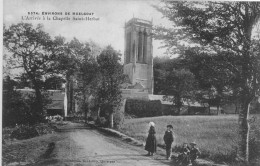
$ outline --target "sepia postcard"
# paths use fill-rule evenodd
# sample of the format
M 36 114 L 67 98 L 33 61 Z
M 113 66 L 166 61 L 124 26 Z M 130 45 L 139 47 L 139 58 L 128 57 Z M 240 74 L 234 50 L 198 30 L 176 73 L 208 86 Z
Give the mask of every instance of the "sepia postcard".
M 192 165 L 201 166 L 219 165 L 223 166 L 248 165 L 257 166 L 260 162 L 260 128 L 259 124 L 260 100 L 260 2 L 234 2 L 228 1 L 210 2 L 206 1 L 120 0 L 3 0 L 2 99 L 2 165 L 11 166 L 26 165 L 59 166 L 63 165 L 92 166 L 131 166 L 154 165 L 163 166 Z

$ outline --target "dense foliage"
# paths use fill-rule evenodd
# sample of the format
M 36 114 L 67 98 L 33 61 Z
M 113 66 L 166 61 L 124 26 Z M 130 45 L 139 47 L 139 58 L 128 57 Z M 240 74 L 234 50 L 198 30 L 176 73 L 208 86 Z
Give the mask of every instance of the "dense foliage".
M 115 109 L 121 103 L 121 92 L 119 87 L 125 78 L 122 74 L 122 66 L 119 62 L 121 54 L 109 46 L 101 52 L 101 48 L 93 41 L 86 42 L 82 42 L 75 38 L 68 42 L 62 36 L 58 36 L 52 39 L 49 34 L 45 32 L 42 24 L 35 27 L 31 24 L 23 23 L 19 23 L 8 27 L 4 27 L 5 65 L 5 75 L 8 75 L 8 69 L 21 68 L 25 72 L 10 80 L 7 84 L 12 83 L 12 87 L 5 89 L 4 98 L 4 120 L 9 119 L 10 123 L 5 125 L 13 125 L 17 123 L 35 123 L 40 122 L 44 119 L 46 102 L 44 95 L 44 90 L 49 89 L 53 90 L 57 89 L 61 90 L 65 88 L 67 93 L 68 103 L 67 109 L 69 114 L 74 114 L 77 104 L 79 114 L 86 116 L 89 111 L 89 105 L 93 105 L 90 98 L 95 98 L 94 104 L 97 107 L 102 107 L 105 112 L 112 115 Z M 31 97 L 27 95 L 23 96 L 16 92 L 15 88 L 22 89 L 26 87 L 33 89 Z M 31 99 L 28 104 L 27 98 Z M 113 119 L 111 119 L 111 124 L 113 124 Z M 65 87 L 62 85 L 66 82 Z
M 35 97 L 34 93 L 23 94 L 18 91 L 14 89 L 15 81 L 11 80 L 9 76 L 4 78 L 3 87 L 3 101 L 2 99 L 3 105 L 2 109 L 3 117 L 3 126 L 10 126 L 21 125 L 21 124 L 25 125 L 29 125 L 36 124 L 36 123 L 44 121 L 44 120 L 42 116 L 44 115 L 42 114 L 37 111 L 35 111 L 36 106 Z M 49 102 L 47 94 L 42 96 L 43 100 L 43 105 L 45 106 Z
M 122 66 L 119 62 L 121 54 L 110 46 L 109 46 L 101 52 L 101 53 L 97 58 L 98 68 L 99 72 L 99 76 L 96 93 L 95 92 L 95 97 L 98 104 L 98 107 L 103 108 L 103 112 L 104 110 L 109 116 L 110 127 L 113 127 L 113 114 L 115 110 L 120 104 L 122 100 L 120 86 L 123 82 L 124 77 L 123 74 L 123 70 Z
M 241 109 L 239 118 L 240 140 L 238 154 L 239 159 L 247 162 L 249 158 L 249 132 L 250 126 L 248 122 L 249 112 L 249 106 L 252 101 L 259 92 L 260 87 L 259 80 L 259 68 L 260 64 L 259 57 L 259 47 L 255 47 L 259 42 L 259 38 L 255 44 L 253 37 L 253 29 L 260 19 L 260 2 L 197 2 L 175 1 L 166 1 L 162 7 L 155 6 L 166 18 L 173 22 L 173 27 L 168 28 L 160 26 L 155 29 L 155 35 L 157 39 L 161 39 L 165 42 L 169 52 L 178 54 L 184 59 L 190 56 L 199 56 L 208 57 L 211 62 L 218 62 L 210 64 L 208 72 L 199 74 L 206 77 L 212 88 L 216 89 L 219 96 L 225 91 L 236 98 L 241 104 Z
M 53 66 L 55 66 L 55 60 L 54 62 L 55 57 L 59 55 L 59 53 L 57 49 L 60 44 L 57 40 L 51 38 L 50 35 L 43 30 L 43 26 L 39 24 L 35 29 L 32 24 L 24 23 L 19 23 L 15 25 L 11 25 L 9 28 L 4 27 L 3 42 L 5 47 L 11 55 L 9 62 L 12 68 L 21 68 L 25 71 L 26 75 L 33 85 L 35 92 L 35 99 L 34 110 L 37 114 L 43 118 L 44 114 L 44 107 L 42 95 L 42 87 L 41 85 L 43 76 L 50 74 L 55 72 Z
M 133 115 L 139 117 L 148 117 L 161 116 L 162 114 L 162 106 L 160 101 L 159 100 L 155 101 L 138 100 L 136 99 L 129 99 L 126 101 L 125 112 L 126 114 Z

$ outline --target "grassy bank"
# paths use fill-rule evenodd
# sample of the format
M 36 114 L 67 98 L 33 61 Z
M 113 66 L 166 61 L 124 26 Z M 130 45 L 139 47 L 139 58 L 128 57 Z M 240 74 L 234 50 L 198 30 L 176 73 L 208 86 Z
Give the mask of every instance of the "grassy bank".
M 203 155 L 202 157 L 205 157 L 221 161 L 227 161 L 234 154 L 238 139 L 237 131 L 238 121 L 238 115 L 226 115 L 224 116 L 166 116 L 149 118 L 127 119 L 122 127 L 121 132 L 138 139 L 145 141 L 147 137 L 149 127 L 148 124 L 151 120 L 155 123 L 156 133 L 159 146 L 160 145 L 164 145 L 163 138 L 164 133 L 166 129 L 167 124 L 172 124 L 174 129 L 175 137 L 174 146 L 181 146 L 185 142 L 191 142 L 195 141 L 200 149 Z M 260 121 L 258 115 L 256 123 Z
M 58 133 L 54 132 L 54 128 L 57 128 L 54 126 L 62 126 L 66 123 L 58 122 L 54 122 L 56 123 L 48 124 L 44 123 L 35 125 L 36 126 L 29 126 L 36 128 L 38 135 L 39 136 L 34 136 L 33 138 L 29 138 L 32 136 L 26 137 L 30 139 L 23 139 L 19 140 L 11 137 L 11 133 L 15 131 L 26 131 L 25 129 L 30 128 L 27 126 L 23 127 L 19 126 L 14 128 L 10 128 L 10 127 L 3 128 L 2 147 L 2 165 L 6 165 L 10 164 L 17 165 L 36 165 L 35 163 L 43 158 L 46 158 L 51 149 L 53 144 L 58 141 L 61 140 L 65 139 L 63 134 Z M 24 132 L 19 133 L 23 135 L 23 134 L 28 135 L 28 133 Z

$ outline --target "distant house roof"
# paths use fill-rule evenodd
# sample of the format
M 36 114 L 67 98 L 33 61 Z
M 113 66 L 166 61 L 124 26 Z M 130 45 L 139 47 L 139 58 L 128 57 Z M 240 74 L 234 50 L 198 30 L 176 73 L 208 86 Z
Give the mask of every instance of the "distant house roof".
M 140 83 L 136 83 L 133 87 L 133 89 L 144 89 L 144 86 Z
M 149 94 L 148 96 L 149 100 L 160 100 L 162 104 L 168 105 L 172 105 L 173 103 L 169 101 L 165 100 L 163 100 L 163 96 L 165 95 L 151 95 Z
M 151 95 L 149 94 L 148 96 L 149 100 L 160 100 L 162 104 L 168 105 L 172 105 L 174 103 L 168 100 L 165 100 L 164 97 L 166 95 Z M 185 106 L 200 107 L 204 107 L 208 105 L 205 104 L 200 104 L 200 103 L 196 101 L 192 102 L 194 101 L 183 101 L 183 105 Z M 173 98 L 173 96 L 170 96 L 168 97 Z

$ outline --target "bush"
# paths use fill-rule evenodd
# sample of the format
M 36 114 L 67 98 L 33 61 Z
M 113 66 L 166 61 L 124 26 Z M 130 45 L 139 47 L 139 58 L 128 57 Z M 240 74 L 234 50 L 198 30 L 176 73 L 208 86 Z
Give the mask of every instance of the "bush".
M 35 127 L 26 126 L 24 125 L 20 125 L 22 126 L 17 126 L 16 128 L 11 134 L 10 138 L 14 138 L 19 140 L 32 138 L 38 136 L 39 136 L 39 134 Z
M 37 131 L 39 135 L 41 135 L 53 133 L 54 130 L 56 126 L 53 126 L 48 123 L 41 123 L 33 126 Z
M 5 140 L 14 139 L 14 138 L 19 140 L 32 138 L 38 136 L 42 135 L 47 134 L 53 133 L 54 129 L 54 127 L 47 123 L 40 123 L 32 126 L 24 125 L 16 125 L 16 126 L 12 128 L 8 127 L 3 128 L 2 136 L 2 140 Z
M 23 95 L 19 92 L 12 89 L 13 90 L 5 90 L 3 93 L 3 126 L 5 127 L 9 126 L 14 127 L 16 124 L 21 125 L 21 124 L 26 125 L 33 125 L 42 122 L 44 122 L 44 112 L 39 112 L 37 109 L 37 105 L 35 101 L 35 95 L 31 94 L 25 94 Z M 43 104 L 44 106 L 49 102 L 48 97 L 49 96 L 43 95 L 42 94 Z
M 108 125 L 108 120 L 104 117 L 99 117 L 101 118 L 97 118 L 96 123 L 98 125 L 103 127 L 107 127 Z
M 87 117 L 87 121 L 90 121 L 88 122 L 93 121 L 94 121 L 94 118 L 92 117 Z
M 107 127 L 108 125 L 108 121 L 105 117 L 101 117 L 100 120 L 100 125 L 104 127 Z
M 129 99 L 126 101 L 125 112 L 126 113 L 132 115 L 134 115 L 138 117 L 148 117 L 161 116 L 162 114 L 162 106 L 160 101 L 159 100 L 151 101 L 139 100 L 133 99 Z
M 47 116 L 46 119 L 47 120 L 50 122 L 52 122 L 63 121 L 63 117 L 59 115 L 54 115 L 56 116 Z
M 259 143 L 260 133 L 259 123 L 258 125 L 257 122 L 255 122 L 251 124 L 250 138 L 249 143 L 249 159 L 251 163 L 252 161 L 252 165 L 254 165 L 254 163 L 259 163 L 260 161 L 260 147 Z M 257 119 L 255 116 L 253 119 L 255 118 L 255 120 Z
M 3 127 L 10 126 L 14 126 L 17 124 L 25 124 L 29 122 L 31 114 L 29 114 L 30 107 L 27 103 L 22 97 L 20 93 L 13 90 L 9 90 L 11 91 L 4 91 L 3 96 Z

